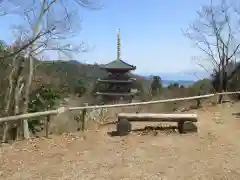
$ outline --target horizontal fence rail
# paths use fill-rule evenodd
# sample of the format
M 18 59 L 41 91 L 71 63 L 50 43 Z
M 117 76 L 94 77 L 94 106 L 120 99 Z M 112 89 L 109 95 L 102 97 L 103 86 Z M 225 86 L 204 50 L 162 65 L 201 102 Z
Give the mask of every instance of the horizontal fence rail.
M 161 103 L 174 102 L 190 100 L 204 99 L 216 96 L 217 95 L 227 95 L 240 94 L 240 91 L 236 91 L 238 92 L 229 92 L 219 93 L 211 94 L 196 96 L 180 98 L 169 99 L 163 100 L 149 101 L 133 103 L 122 104 L 104 105 L 87 106 L 83 107 L 70 107 L 69 110 L 71 111 L 87 109 L 91 109 L 108 108 L 123 107 L 132 106 L 141 105 L 156 104 Z
M 133 103 L 123 104 L 103 105 L 86 106 L 78 107 L 71 107 L 69 108 L 61 107 L 55 110 L 44 111 L 42 112 L 29 113 L 20 115 L 4 117 L 0 118 L 0 123 L 19 120 L 26 119 L 43 116 L 55 115 L 68 111 L 86 110 L 90 109 L 109 108 L 123 107 L 140 105 L 144 105 L 161 103 L 174 102 L 190 100 L 206 99 L 207 98 L 213 97 L 219 95 L 227 95 L 240 94 L 240 91 L 236 91 L 238 92 L 227 92 L 211 94 L 196 96 L 180 98 L 169 99 L 163 100 L 150 101 Z

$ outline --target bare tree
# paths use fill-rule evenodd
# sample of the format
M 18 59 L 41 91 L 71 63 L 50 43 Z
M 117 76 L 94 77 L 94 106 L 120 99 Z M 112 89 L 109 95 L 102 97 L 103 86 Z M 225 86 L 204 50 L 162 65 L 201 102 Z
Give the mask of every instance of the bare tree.
M 239 55 L 240 41 L 240 34 L 239 23 L 240 17 L 235 8 L 236 6 L 232 4 L 232 2 L 225 0 L 221 0 L 221 2 L 215 5 L 212 0 L 211 0 L 210 5 L 202 6 L 200 11 L 197 13 L 198 17 L 196 21 L 192 24 L 190 26 L 186 33 L 187 37 L 191 39 L 195 43 L 196 47 L 204 54 L 199 58 L 200 60 L 199 65 L 207 71 L 208 71 L 209 67 L 213 70 L 213 74 L 218 74 L 219 89 L 215 89 L 219 92 L 226 91 L 227 89 L 227 74 L 226 69 L 229 63 L 235 59 Z
M 27 73 L 23 74 L 22 71 L 24 63 L 18 63 L 17 66 L 13 65 L 13 70 L 12 72 L 16 70 L 14 82 L 12 77 L 10 75 L 9 88 L 11 89 L 7 104 L 6 110 L 7 114 L 26 113 L 28 110 L 29 98 L 34 70 L 34 58 L 39 58 L 47 51 L 53 51 L 64 54 L 68 56 L 72 53 L 78 53 L 85 51 L 83 42 L 76 46 L 69 43 L 68 40 L 74 36 L 80 29 L 78 25 L 77 13 L 80 7 L 86 7 L 92 9 L 100 8 L 98 1 L 84 0 L 40 0 L 42 1 L 28 0 L 24 1 L 8 0 L 9 5 L 19 7 L 15 14 L 23 18 L 23 24 L 20 26 L 21 30 L 20 32 L 21 38 L 20 42 L 7 57 L 18 56 L 20 52 L 24 53 L 24 57 L 22 62 L 27 62 Z M 27 119 L 22 122 L 24 129 L 24 137 L 29 139 L 29 132 Z M 23 102 L 23 106 L 20 110 L 19 108 L 20 98 Z M 8 104 L 12 104 L 14 108 L 9 108 Z M 73 6 L 75 2 L 77 6 Z

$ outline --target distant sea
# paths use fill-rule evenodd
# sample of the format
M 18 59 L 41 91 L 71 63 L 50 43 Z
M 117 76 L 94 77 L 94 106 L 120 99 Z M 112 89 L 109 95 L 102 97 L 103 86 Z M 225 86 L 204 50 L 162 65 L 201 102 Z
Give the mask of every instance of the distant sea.
M 188 86 L 193 84 L 197 81 L 201 79 L 208 78 L 209 76 L 209 74 L 203 71 L 197 70 L 196 71 L 192 71 L 174 72 L 164 72 L 154 73 L 155 76 L 157 76 L 161 77 L 162 81 L 164 86 L 167 86 L 174 83 L 178 83 L 179 85 Z M 143 76 L 147 78 L 148 79 L 152 79 L 153 75 L 150 73 L 139 73 L 140 76 Z

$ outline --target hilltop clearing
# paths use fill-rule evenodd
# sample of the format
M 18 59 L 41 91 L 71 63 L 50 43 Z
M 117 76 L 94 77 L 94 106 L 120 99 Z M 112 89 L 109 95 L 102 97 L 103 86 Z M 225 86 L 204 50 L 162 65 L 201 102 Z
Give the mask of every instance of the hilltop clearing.
M 12 179 L 16 180 L 25 179 L 90 179 L 104 180 L 111 179 L 168 179 L 173 180 L 177 179 L 181 180 L 192 179 L 240 179 L 240 170 L 239 166 L 240 158 L 240 144 L 239 140 L 240 132 L 240 119 L 232 114 L 238 112 L 240 108 L 240 103 L 231 104 L 225 103 L 225 104 L 194 110 L 199 116 L 198 128 L 200 129 L 198 133 L 180 135 L 176 132 L 162 131 L 155 135 L 148 133 L 144 135 L 140 132 L 135 132 L 128 136 L 124 137 L 111 137 L 107 135 L 108 131 L 113 130 L 115 126 L 104 126 L 96 130 L 90 130 L 82 134 L 77 134 L 57 136 L 52 136 L 51 139 L 34 139 L 30 141 L 17 142 L 12 145 L 7 145 L 1 148 L 0 160 L 0 178 L 8 180 Z M 143 124 L 137 123 L 135 127 L 143 127 L 150 124 Z

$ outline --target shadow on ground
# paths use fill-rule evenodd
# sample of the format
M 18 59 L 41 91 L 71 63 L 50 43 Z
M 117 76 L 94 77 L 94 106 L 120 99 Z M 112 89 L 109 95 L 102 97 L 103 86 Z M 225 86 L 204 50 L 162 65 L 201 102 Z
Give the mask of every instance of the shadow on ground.
M 166 127 L 160 126 L 145 126 L 144 128 L 140 128 L 134 129 L 130 132 L 135 133 L 142 135 L 158 135 L 158 133 L 163 132 L 167 134 L 176 133 L 177 133 L 177 126 L 164 126 Z M 119 135 L 117 131 L 111 131 L 106 133 L 108 134 L 108 135 L 112 137 L 116 136 L 120 136 Z
M 236 112 L 238 113 L 233 113 L 231 114 L 237 118 L 240 118 L 240 112 Z

